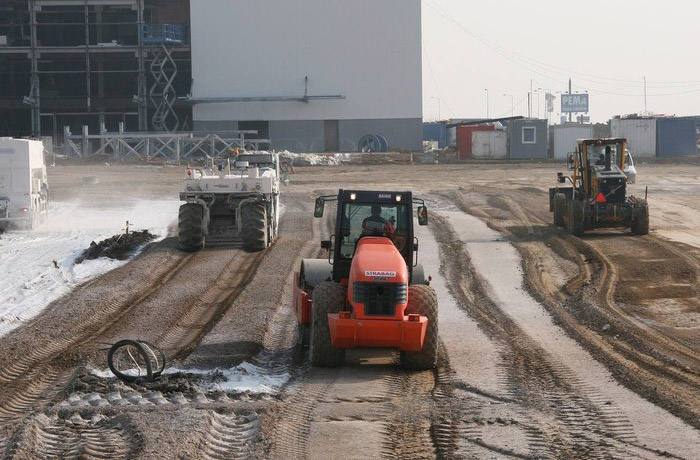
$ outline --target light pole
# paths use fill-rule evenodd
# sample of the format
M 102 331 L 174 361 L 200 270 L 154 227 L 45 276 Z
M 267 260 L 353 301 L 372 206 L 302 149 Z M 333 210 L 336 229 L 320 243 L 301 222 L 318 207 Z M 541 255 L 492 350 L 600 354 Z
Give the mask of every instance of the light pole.
M 490 118 L 489 101 L 489 90 L 487 89 L 485 89 L 486 95 L 486 118 L 488 119 Z
M 436 121 L 440 121 L 442 120 L 441 115 L 441 99 L 438 97 L 436 97 L 434 96 L 429 99 L 434 100 L 432 99 L 437 100 L 438 106 L 438 120 Z
M 503 94 L 504 97 L 510 97 L 511 99 L 511 117 L 515 116 L 514 115 L 514 95 L 512 94 Z

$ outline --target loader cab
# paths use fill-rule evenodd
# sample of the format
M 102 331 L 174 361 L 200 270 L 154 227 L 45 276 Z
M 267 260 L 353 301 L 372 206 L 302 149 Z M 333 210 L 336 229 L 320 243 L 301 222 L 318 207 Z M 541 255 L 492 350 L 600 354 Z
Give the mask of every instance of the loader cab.
M 322 247 L 332 252 L 333 280 L 338 282 L 349 277 L 350 269 L 358 242 L 365 237 L 378 236 L 390 239 L 402 256 L 411 274 L 413 270 L 417 245 L 414 235 L 413 203 L 414 199 L 411 192 L 340 191 L 337 197 L 337 211 L 334 235 L 331 240 L 322 243 Z M 427 225 L 427 211 L 422 201 L 419 201 L 418 218 L 421 225 Z M 320 218 L 323 214 L 324 196 L 317 201 L 315 216 Z
M 611 202 L 624 202 L 626 195 L 626 177 L 624 173 L 626 162 L 627 143 L 625 139 L 590 139 L 578 141 L 578 163 L 580 167 L 574 176 L 579 178 L 581 188 L 584 196 L 589 198 L 596 197 L 601 193 Z

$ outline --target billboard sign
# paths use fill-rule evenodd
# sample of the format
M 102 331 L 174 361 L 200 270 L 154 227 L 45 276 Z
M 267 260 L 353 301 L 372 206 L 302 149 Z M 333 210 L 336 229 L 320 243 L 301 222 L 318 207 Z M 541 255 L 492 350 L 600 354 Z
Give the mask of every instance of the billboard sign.
M 562 94 L 561 101 L 561 113 L 589 113 L 589 94 Z
M 545 95 L 546 105 L 546 112 L 549 113 L 553 113 L 554 111 L 555 95 L 554 95 L 550 93 L 546 93 Z

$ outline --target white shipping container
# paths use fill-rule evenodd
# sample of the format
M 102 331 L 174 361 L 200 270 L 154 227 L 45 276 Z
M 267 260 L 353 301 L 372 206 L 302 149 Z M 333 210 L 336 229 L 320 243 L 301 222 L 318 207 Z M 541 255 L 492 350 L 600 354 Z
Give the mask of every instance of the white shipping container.
M 501 159 L 506 158 L 507 152 L 507 135 L 505 131 L 476 131 L 472 133 L 472 154 L 473 158 L 492 159 Z
M 656 119 L 611 119 L 611 133 L 613 138 L 626 138 L 632 154 L 635 158 L 645 158 L 656 157 L 656 129 L 657 123 Z
M 455 127 L 448 127 L 447 130 L 448 147 L 455 148 L 457 147 L 457 128 Z
M 552 126 L 553 137 L 554 158 L 558 160 L 565 160 L 568 158 L 568 154 L 573 152 L 576 150 L 577 140 L 581 139 L 592 138 L 594 134 L 593 126 L 588 125 L 582 125 L 578 126 Z

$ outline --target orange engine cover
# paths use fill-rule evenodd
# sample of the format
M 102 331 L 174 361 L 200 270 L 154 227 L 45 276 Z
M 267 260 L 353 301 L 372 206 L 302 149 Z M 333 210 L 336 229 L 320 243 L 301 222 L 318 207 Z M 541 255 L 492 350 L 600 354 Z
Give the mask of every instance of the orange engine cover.
M 407 302 L 409 275 L 405 260 L 390 239 L 383 237 L 364 237 L 358 242 L 351 266 L 348 284 L 348 302 L 352 307 L 353 316 L 357 319 L 375 319 L 379 317 L 403 321 Z M 374 299 L 370 306 L 368 299 Z

